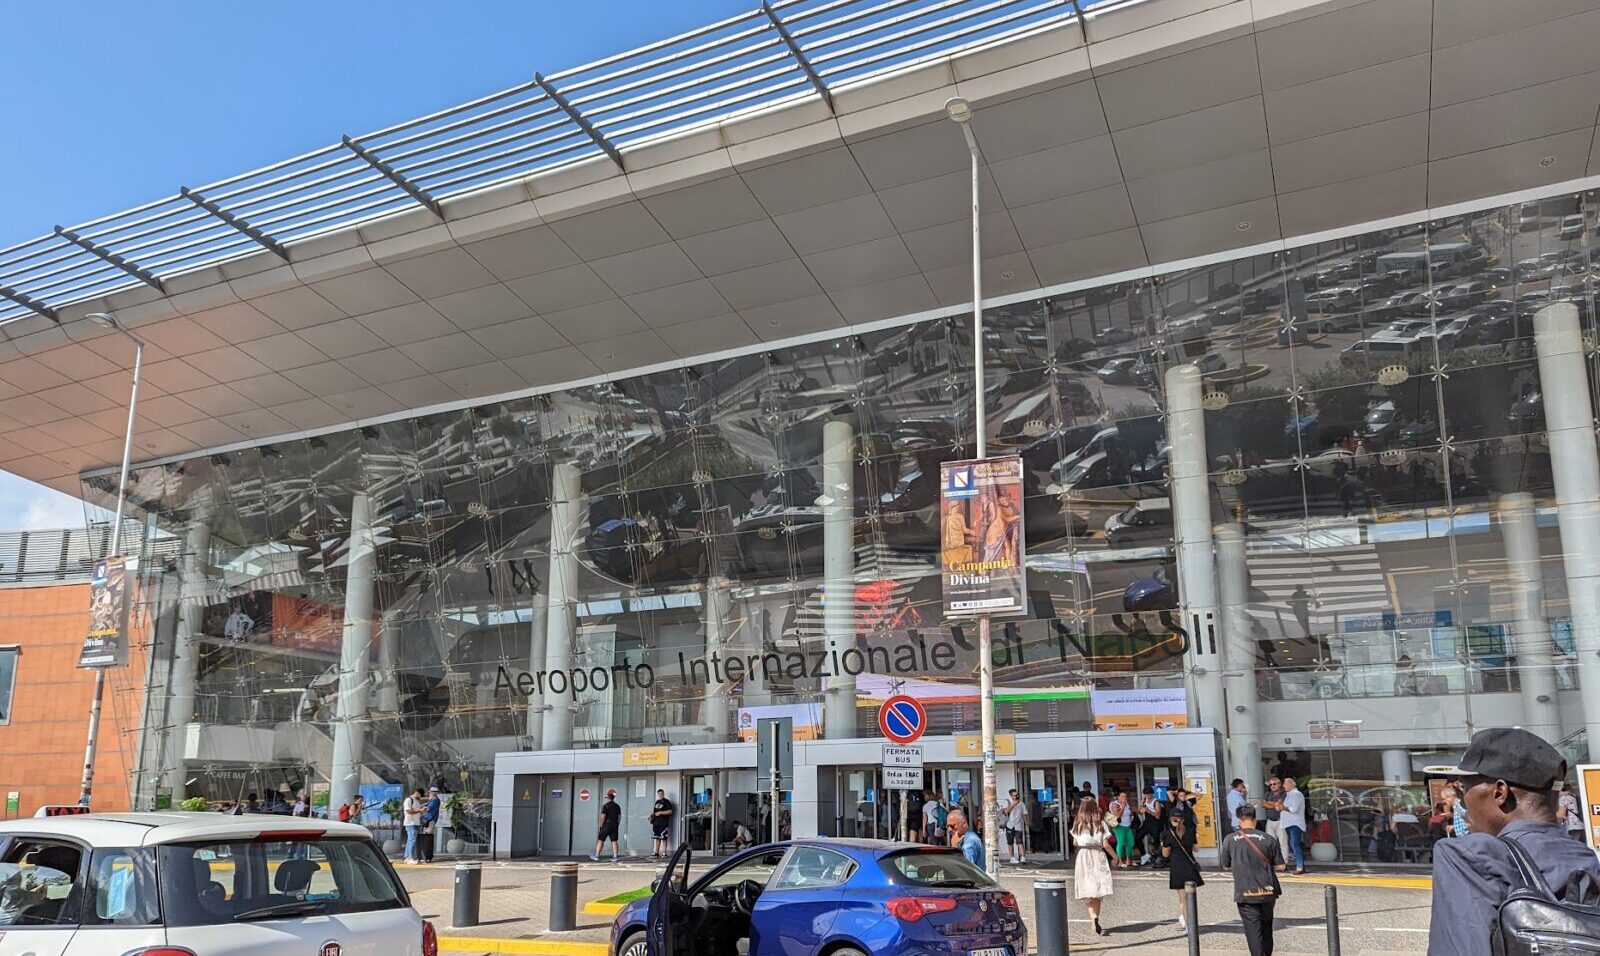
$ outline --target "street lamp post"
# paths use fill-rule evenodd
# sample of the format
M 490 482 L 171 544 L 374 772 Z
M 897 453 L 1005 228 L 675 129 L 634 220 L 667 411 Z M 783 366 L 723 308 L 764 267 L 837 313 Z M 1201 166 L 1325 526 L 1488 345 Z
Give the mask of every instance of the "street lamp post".
M 113 315 L 106 313 L 91 313 L 87 318 L 102 327 L 124 335 L 135 344 L 135 353 L 126 427 L 118 483 L 114 522 L 107 556 L 117 556 L 120 551 L 123 516 L 140 381 L 144 343 L 128 331 Z M 85 807 L 90 806 L 99 731 L 106 678 L 106 666 L 97 666 L 95 670 L 94 688 L 89 717 L 79 804 Z
M 980 152 L 970 125 L 972 112 L 970 103 L 962 97 L 953 97 L 945 103 L 946 113 L 961 129 L 970 154 L 973 311 L 974 406 L 975 456 L 979 459 L 986 458 L 984 348 L 981 263 Z M 998 874 L 999 854 L 995 728 L 991 622 L 988 612 L 978 616 L 978 642 L 982 763 L 982 805 L 985 866 L 990 875 Z

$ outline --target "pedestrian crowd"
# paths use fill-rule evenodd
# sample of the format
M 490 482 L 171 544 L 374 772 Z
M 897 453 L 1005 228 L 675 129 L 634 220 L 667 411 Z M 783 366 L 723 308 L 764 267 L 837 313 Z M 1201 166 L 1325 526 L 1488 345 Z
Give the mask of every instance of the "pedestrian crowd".
M 1477 733 L 1458 765 L 1429 770 L 1449 780 L 1434 815 L 1445 839 L 1434 847 L 1428 956 L 1519 956 L 1523 954 L 1600 952 L 1600 855 L 1585 842 L 1582 808 L 1566 781 L 1568 765 L 1551 744 L 1522 729 L 1496 728 Z M 1167 869 L 1176 900 L 1178 929 L 1187 930 L 1187 894 L 1206 884 L 1198 856 L 1194 796 L 1177 789 L 1163 795 L 1147 789 L 1138 801 L 1128 789 L 1097 798 L 1087 783 L 1075 793 L 1070 828 L 1075 898 L 1083 902 L 1096 935 L 1111 936 L 1104 904 L 1115 893 L 1114 871 L 1140 865 Z M 1277 875 L 1283 871 L 1305 872 L 1307 800 L 1298 780 L 1288 775 L 1267 780 L 1265 796 L 1251 799 L 1243 779 L 1232 780 L 1224 802 L 1228 831 L 1217 847 L 1218 865 L 1231 881 L 1241 927 L 1250 956 L 1272 956 L 1276 906 L 1284 890 Z M 963 849 L 975 864 L 982 865 L 982 843 L 973 840 L 962 819 Z

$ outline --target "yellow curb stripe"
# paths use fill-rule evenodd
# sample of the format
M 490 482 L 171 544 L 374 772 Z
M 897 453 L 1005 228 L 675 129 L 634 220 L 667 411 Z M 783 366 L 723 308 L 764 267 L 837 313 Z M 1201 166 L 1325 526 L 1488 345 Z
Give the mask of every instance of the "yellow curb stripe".
M 613 917 L 620 913 L 625 904 L 599 901 L 594 901 L 584 904 L 583 911 L 586 915 L 604 916 Z
M 438 941 L 440 951 L 505 954 L 535 954 L 539 956 L 609 956 L 609 944 L 575 941 L 510 939 L 483 937 L 463 937 L 439 936 Z
M 1354 876 L 1288 876 L 1283 878 L 1284 882 L 1362 886 L 1376 886 L 1398 888 L 1432 889 L 1432 877 L 1376 877 Z

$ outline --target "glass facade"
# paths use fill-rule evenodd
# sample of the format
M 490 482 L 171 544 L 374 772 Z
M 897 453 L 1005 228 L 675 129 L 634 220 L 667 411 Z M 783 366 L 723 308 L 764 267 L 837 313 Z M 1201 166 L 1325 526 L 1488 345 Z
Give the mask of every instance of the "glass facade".
M 486 795 L 495 752 L 738 741 L 751 718 L 780 713 L 825 738 L 876 737 L 876 705 L 895 687 L 923 697 L 935 734 L 977 733 L 975 633 L 940 620 L 938 463 L 973 455 L 973 346 L 969 317 L 961 315 L 138 469 L 134 500 L 184 546 L 181 597 L 160 617 L 138 792 L 226 798 L 321 782 L 336 803 L 359 787 L 434 782 Z M 998 727 L 1020 733 L 1094 729 L 1097 691 L 1184 691 L 1190 720 L 1219 730 L 1227 777 L 1289 772 L 1310 780 L 1312 808 L 1328 815 L 1327 841 L 1349 859 L 1376 852 L 1372 822 L 1432 801 L 1421 768 L 1448 761 L 1475 728 L 1515 722 L 1574 750 L 1599 706 L 1579 699 L 1580 648 L 1592 645 L 1570 583 L 1594 576 L 1588 550 L 1560 533 L 1598 503 L 1557 500 L 1562 473 L 1585 467 L 1546 426 L 1547 405 L 1594 391 L 1587 337 L 1566 365 L 1543 361 L 1533 314 L 1554 301 L 1575 303 L 1581 335 L 1593 334 L 1595 211 L 1590 197 L 1569 195 L 1006 305 L 985 315 L 989 450 L 1023 456 L 1030 615 L 997 629 Z M 1178 365 L 1199 370 L 1198 407 L 1175 410 L 1167 376 Z M 1204 552 L 1175 548 L 1174 524 L 1211 532 Z M 1168 468 L 1199 448 L 1203 472 L 1177 479 Z M 1216 596 L 1201 610 L 1183 592 L 1204 587 Z M 90 495 L 109 495 L 111 479 L 90 478 Z

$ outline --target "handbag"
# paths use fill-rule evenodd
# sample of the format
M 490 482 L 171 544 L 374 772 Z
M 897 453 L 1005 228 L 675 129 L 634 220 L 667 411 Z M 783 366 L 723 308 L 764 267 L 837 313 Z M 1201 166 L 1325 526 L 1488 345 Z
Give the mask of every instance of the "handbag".
M 1276 897 L 1279 891 L 1277 886 L 1275 877 L 1272 877 L 1274 885 L 1269 887 L 1254 888 L 1240 891 L 1240 895 L 1247 899 L 1263 899 Z M 1253 850 L 1268 867 L 1269 878 L 1271 877 L 1273 864 L 1253 840 L 1243 836 L 1237 836 L 1236 839 L 1243 842 Z

